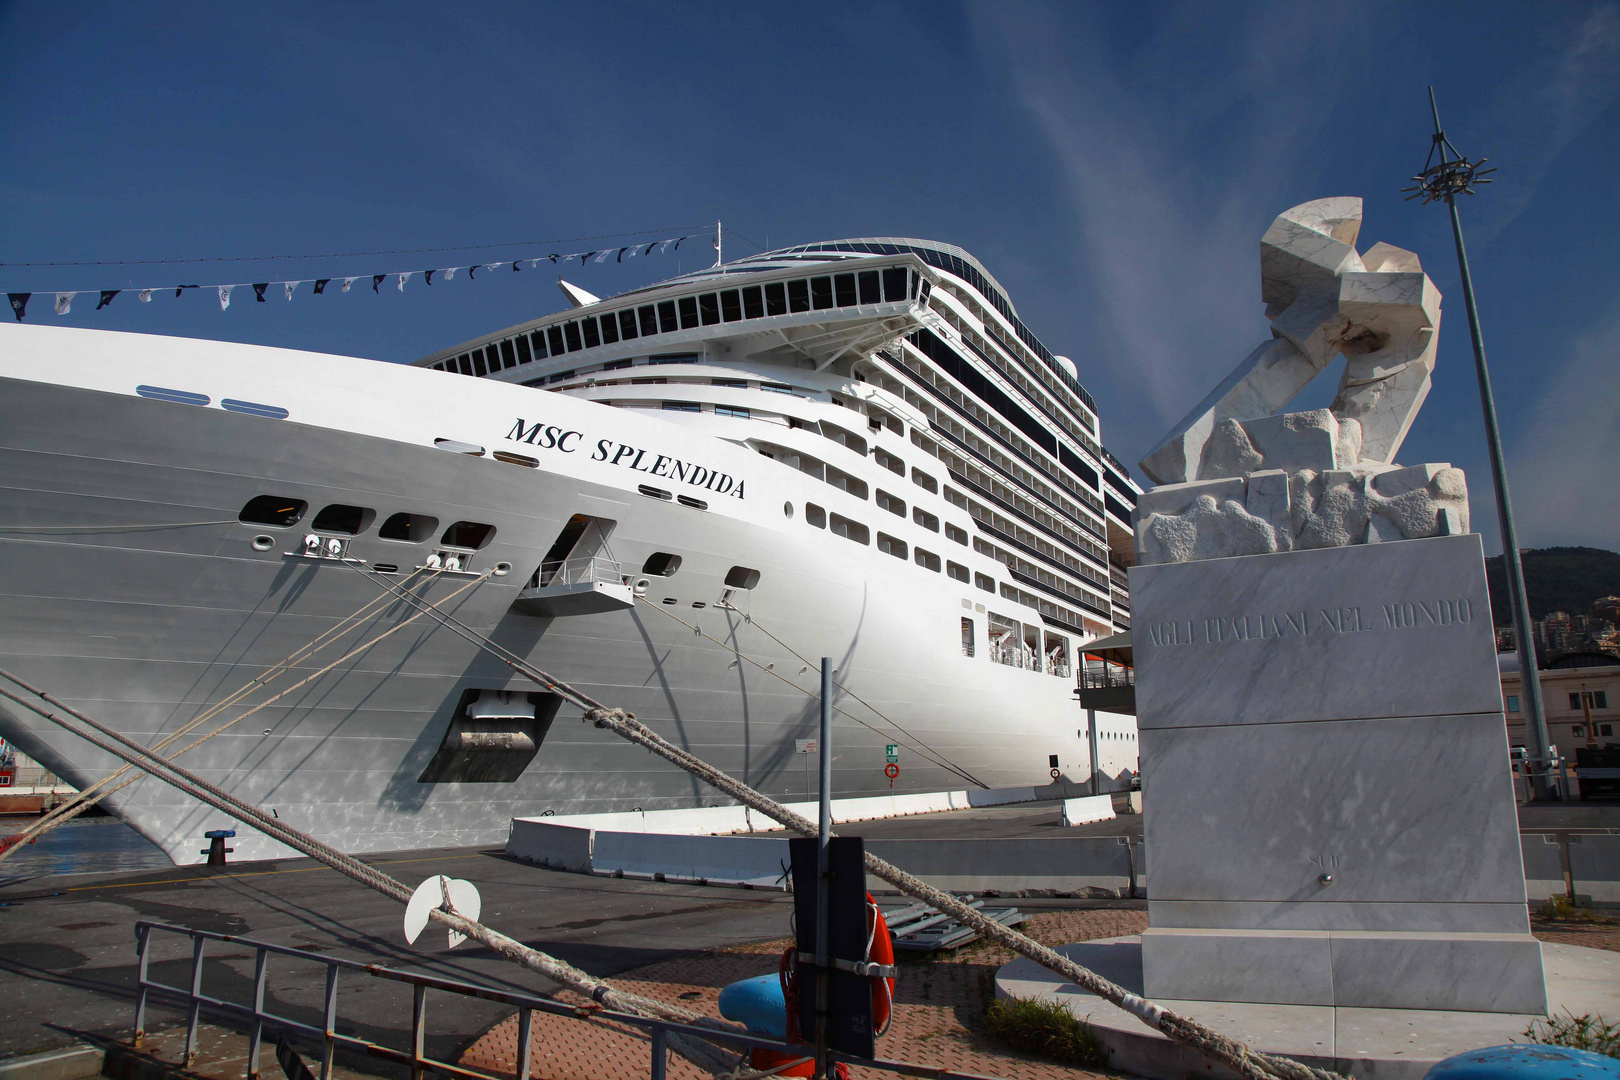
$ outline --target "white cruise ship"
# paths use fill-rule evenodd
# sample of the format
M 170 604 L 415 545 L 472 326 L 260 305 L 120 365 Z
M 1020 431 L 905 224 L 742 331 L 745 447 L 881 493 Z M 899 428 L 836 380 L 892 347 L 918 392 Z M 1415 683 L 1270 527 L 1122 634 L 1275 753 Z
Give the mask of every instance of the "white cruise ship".
M 24 325 L 0 330 L 0 666 L 150 745 L 325 633 L 335 642 L 186 736 L 189 742 L 358 647 L 358 654 L 184 754 L 184 765 L 350 852 L 499 842 L 511 817 L 714 805 L 725 800 L 673 767 L 605 732 L 429 617 L 375 640 L 417 612 L 396 591 L 407 589 L 596 699 L 626 708 L 692 752 L 778 798 L 812 798 L 818 656 L 832 656 L 838 670 L 833 772 L 836 797 L 1089 782 L 1088 729 L 1074 691 L 1084 643 L 1127 628 L 1133 481 L 1102 445 L 1099 418 L 1071 363 L 1040 344 L 989 272 L 958 247 L 886 237 L 803 245 L 717 266 L 603 301 L 565 283 L 573 307 L 406 365 L 221 342 Z M 146 778 L 109 799 L 109 807 L 180 862 L 196 862 L 203 831 L 232 823 Z M 80 787 L 119 764 L 23 710 L 0 701 L 0 735 Z M 1136 764 L 1133 718 L 1098 713 L 1100 767 L 1119 785 Z M 277 845 L 244 832 L 237 858 L 282 853 Z

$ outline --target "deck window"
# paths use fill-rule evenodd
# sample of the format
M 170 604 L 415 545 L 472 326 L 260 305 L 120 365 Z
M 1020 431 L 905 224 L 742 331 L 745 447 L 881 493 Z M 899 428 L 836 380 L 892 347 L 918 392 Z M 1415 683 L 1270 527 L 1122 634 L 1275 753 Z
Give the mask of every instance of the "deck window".
M 460 374 L 468 376 L 473 375 L 470 354 L 461 354 L 456 361 L 456 367 Z
M 249 500 L 239 513 L 239 520 L 244 523 L 257 524 L 280 528 L 288 528 L 297 524 L 307 510 L 308 504 L 302 500 L 274 495 L 261 495 Z
M 615 343 L 619 340 L 617 318 L 614 314 L 607 314 L 599 317 L 601 337 L 604 344 Z
M 684 297 L 677 300 L 680 316 L 680 328 L 684 329 L 695 328 L 699 326 L 698 309 L 696 297 Z
M 877 538 L 879 551 L 905 561 L 909 556 L 908 546 L 904 541 L 880 532 Z
M 757 586 L 760 578 L 760 571 L 742 566 L 733 566 L 728 572 L 724 582 L 727 587 L 750 590 Z
M 827 515 L 825 509 L 815 504 L 805 503 L 805 519 L 807 523 L 817 528 L 825 528 L 827 524 Z
M 568 352 L 580 351 L 582 347 L 578 322 L 570 322 L 564 325 L 563 329 Z
M 642 336 L 650 336 L 659 333 L 659 322 L 657 309 L 652 305 L 646 305 L 636 309 L 636 315 L 639 325 L 639 329 Z
M 816 310 L 824 310 L 833 307 L 833 297 L 832 280 L 830 276 L 821 276 L 810 279 L 810 287 L 812 308 Z
M 789 310 L 793 313 L 798 313 L 810 310 L 809 288 L 807 280 L 799 279 L 787 282 L 787 287 Z
M 531 333 L 530 338 L 533 358 L 537 360 L 546 358 L 548 354 L 545 330 L 536 330 Z
M 939 556 L 917 547 L 914 551 L 914 561 L 920 566 L 937 573 L 941 571 L 941 561 Z
M 717 294 L 713 293 L 702 294 L 697 298 L 701 324 L 705 326 L 716 324 L 720 322 L 720 312 Z
M 788 304 L 785 284 L 781 282 L 774 282 L 764 286 L 766 312 L 767 316 L 779 316 L 788 313 Z
M 826 466 L 826 482 L 835 487 L 863 500 L 868 499 L 868 488 L 865 482 L 851 475 L 831 466 Z
M 547 381 L 549 383 L 555 383 L 568 380 L 575 377 L 577 373 L 575 369 L 570 369 L 552 374 Z
M 557 356 L 566 351 L 564 334 L 560 326 L 552 326 L 547 329 L 547 338 L 551 356 Z
M 673 576 L 680 568 L 682 561 L 682 556 L 665 552 L 655 552 L 645 560 L 642 569 L 642 573 L 651 576 Z
M 586 348 L 593 348 L 598 346 L 602 343 L 598 330 L 598 323 L 596 318 L 587 318 L 580 321 L 584 344 Z
M 863 305 L 877 304 L 882 302 L 879 271 L 861 271 L 857 276 L 859 292 L 859 302 Z
M 879 508 L 903 518 L 906 513 L 906 502 L 878 488 L 875 501 Z
M 316 516 L 311 525 L 312 529 L 317 532 L 357 535 L 368 527 L 374 519 L 376 513 L 370 509 L 343 504 L 332 504 L 323 508 Z
M 952 579 L 966 583 L 970 580 L 970 572 L 966 567 L 958 563 L 948 561 L 946 564 L 946 573 Z
M 836 305 L 840 307 L 856 306 L 857 296 L 855 277 L 853 273 L 834 275 L 833 281 Z
M 661 404 L 664 411 L 676 411 L 683 412 L 700 413 L 702 410 L 701 404 L 696 402 L 678 401 L 666 401 Z
M 532 355 L 530 349 L 530 341 L 528 335 L 519 335 L 515 340 L 515 346 L 519 364 L 529 364 L 532 360 Z
M 761 287 L 756 285 L 742 289 L 741 294 L 744 317 L 748 319 L 756 319 L 764 316 L 764 303 Z
M 734 418 L 749 419 L 751 416 L 750 409 L 743 407 L 738 407 L 716 406 L 714 415 Z
M 908 270 L 903 267 L 894 267 L 882 271 L 885 300 L 890 303 L 910 299 L 907 295 L 907 286 Z
M 938 517 L 916 506 L 913 511 L 913 519 L 915 523 L 932 532 L 940 532 L 940 523 Z
M 995 593 L 995 584 L 993 579 L 988 575 L 981 573 L 974 573 L 974 583 L 977 588 L 983 591 Z
M 638 337 L 638 331 L 636 314 L 634 310 L 627 309 L 618 313 L 619 332 L 622 339 L 628 341 Z
M 947 538 L 963 546 L 967 546 L 968 542 L 968 536 L 965 530 L 951 523 L 946 523 L 944 528 Z
M 672 332 L 680 328 L 677 318 L 675 301 L 659 301 L 657 308 L 659 331 L 665 333 Z
M 933 493 L 938 493 L 938 483 L 932 476 L 918 469 L 912 468 L 911 477 L 913 483 Z
M 905 467 L 903 461 L 892 454 L 881 448 L 875 448 L 873 455 L 878 464 L 900 476 L 905 476 Z
M 440 542 L 446 546 L 476 550 L 483 549 L 492 539 L 496 531 L 494 525 L 467 521 L 457 521 L 445 530 Z
M 721 293 L 720 298 L 722 319 L 726 322 L 735 322 L 742 320 L 742 308 L 739 290 L 732 289 Z
M 502 365 L 502 370 L 516 366 L 517 360 L 513 339 L 502 340 L 500 346 Z
M 830 516 L 830 529 L 834 534 L 860 544 L 866 545 L 870 543 L 870 531 L 865 525 L 837 514 L 833 512 Z
M 963 655 L 970 658 L 975 656 L 975 636 L 974 623 L 972 619 L 963 617 L 961 621 L 961 646 Z
M 471 352 L 473 372 L 474 376 L 481 377 L 488 374 L 488 369 L 485 362 L 484 351 L 481 349 L 476 349 Z
M 437 517 L 401 512 L 392 515 L 387 519 L 379 531 L 379 536 L 383 539 L 400 542 L 417 543 L 424 542 L 436 535 L 439 523 Z

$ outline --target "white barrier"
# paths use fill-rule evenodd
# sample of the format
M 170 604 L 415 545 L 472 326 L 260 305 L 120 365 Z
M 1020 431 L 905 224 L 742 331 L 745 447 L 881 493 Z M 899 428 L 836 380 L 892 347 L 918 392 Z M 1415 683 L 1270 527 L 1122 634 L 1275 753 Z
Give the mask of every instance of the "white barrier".
M 614 832 L 596 833 L 592 872 L 605 875 L 710 884 L 728 884 L 785 890 L 791 862 L 786 837 L 715 836 L 684 836 Z
M 712 835 L 777 830 L 779 824 L 738 804 L 707 807 L 610 813 L 517 818 L 513 821 L 545 823 L 591 829 L 672 835 Z M 842 823 L 1036 801 L 1063 793 L 1065 788 L 1014 787 L 1010 788 L 952 791 L 832 800 L 833 822 Z M 814 801 L 782 804 L 799 815 L 815 821 L 820 809 Z
M 1065 800 L 1062 804 L 1060 824 L 1064 826 L 1073 826 L 1115 819 L 1116 815 L 1114 810 L 1111 796 L 1106 794 Z

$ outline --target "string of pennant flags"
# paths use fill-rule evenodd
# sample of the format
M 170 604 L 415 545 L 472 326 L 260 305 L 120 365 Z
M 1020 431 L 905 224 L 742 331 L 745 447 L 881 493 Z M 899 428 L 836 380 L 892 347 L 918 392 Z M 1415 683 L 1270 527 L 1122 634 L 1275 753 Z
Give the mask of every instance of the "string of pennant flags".
M 348 293 L 353 285 L 369 278 L 373 292 L 379 292 L 383 284 L 392 280 L 397 290 L 403 292 L 407 283 L 420 275 L 425 285 L 432 286 L 436 276 L 442 281 L 451 281 L 462 271 L 473 281 L 479 271 L 493 272 L 509 266 L 512 272 L 520 272 L 525 263 L 532 269 L 546 262 L 561 266 L 578 259 L 581 266 L 589 263 L 622 262 L 626 259 L 677 252 L 684 240 L 710 235 L 703 232 L 634 244 L 572 253 L 549 253 L 539 256 L 433 269 L 383 272 L 308 279 L 221 284 L 184 284 L 145 288 L 89 289 L 48 292 L 7 292 L 8 299 L 16 321 L 24 321 L 30 300 L 36 296 L 54 297 L 54 315 L 68 315 L 77 296 L 100 296 L 95 311 L 103 310 L 121 293 L 135 292 L 140 303 L 150 303 L 153 297 L 172 291 L 176 298 L 191 290 L 216 293 L 222 311 L 229 308 L 235 290 L 251 288 L 257 302 L 266 302 L 266 294 L 278 288 L 290 302 L 301 285 L 312 285 L 312 295 L 324 295 L 329 285 L 340 282 L 339 292 Z

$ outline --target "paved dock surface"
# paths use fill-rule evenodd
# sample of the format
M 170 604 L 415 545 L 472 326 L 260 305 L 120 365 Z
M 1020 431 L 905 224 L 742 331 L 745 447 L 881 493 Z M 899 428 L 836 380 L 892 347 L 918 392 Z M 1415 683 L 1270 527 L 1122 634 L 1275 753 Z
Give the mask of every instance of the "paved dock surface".
M 85 1036 L 127 1039 L 133 1015 L 134 923 L 146 919 L 253 938 L 321 953 L 519 990 L 551 992 L 547 981 L 469 942 L 449 952 L 443 930 L 432 926 L 413 948 L 403 941 L 403 906 L 321 865 L 303 859 L 243 864 L 216 872 L 198 866 L 135 874 L 50 876 L 0 887 L 0 965 L 7 987 L 0 999 L 0 1059 L 67 1045 Z M 366 861 L 413 885 L 438 872 L 471 880 L 481 891 L 485 924 L 602 977 L 706 949 L 782 937 L 787 933 L 791 900 L 784 894 L 591 877 L 541 869 L 510 860 L 500 850 L 452 849 L 370 857 Z M 346 974 L 340 979 L 340 1028 L 395 1047 L 408 1046 L 410 990 L 401 984 Z M 433 994 L 429 1004 L 430 1054 L 452 1058 L 469 1040 L 506 1013 L 490 1002 Z M 273 960 L 269 1000 L 277 1012 L 318 1023 L 325 968 Z M 248 1001 L 254 965 L 250 950 L 223 943 L 205 970 L 204 986 L 230 999 Z M 189 947 L 177 938 L 153 965 L 152 976 L 183 986 L 189 977 Z M 155 1028 L 180 1019 L 174 1010 L 159 1009 L 150 1023 Z

